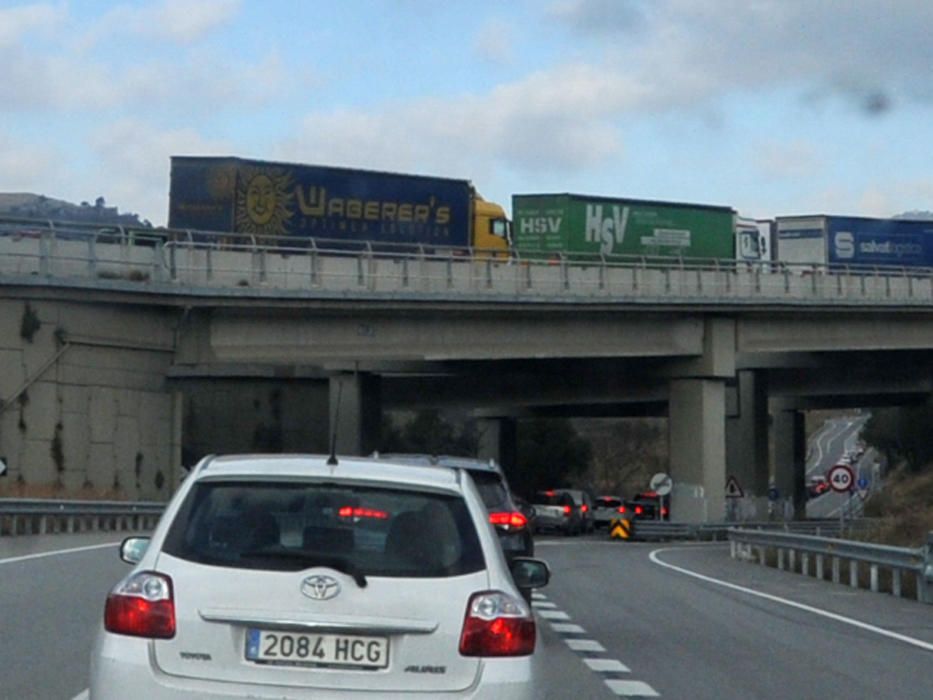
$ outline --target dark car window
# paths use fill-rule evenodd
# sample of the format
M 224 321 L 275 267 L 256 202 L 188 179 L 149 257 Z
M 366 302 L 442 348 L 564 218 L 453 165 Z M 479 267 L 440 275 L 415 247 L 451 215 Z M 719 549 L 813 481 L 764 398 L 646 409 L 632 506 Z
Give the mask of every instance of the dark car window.
M 228 567 L 291 571 L 322 565 L 365 576 L 430 577 L 454 576 L 483 569 L 484 561 L 478 538 L 466 505 L 460 497 L 417 491 L 328 484 L 287 483 L 201 482 L 192 489 L 172 525 L 162 550 L 168 554 L 198 563 Z
M 603 508 L 616 508 L 622 504 L 621 500 L 616 498 L 602 497 L 596 498 L 596 507 Z
M 569 505 L 573 506 L 574 504 L 572 497 L 568 494 L 563 492 L 539 492 L 536 496 L 535 503 L 543 505 Z
M 487 510 L 491 511 L 512 509 L 508 491 L 499 475 L 493 472 L 470 471 L 470 473 L 479 491 Z

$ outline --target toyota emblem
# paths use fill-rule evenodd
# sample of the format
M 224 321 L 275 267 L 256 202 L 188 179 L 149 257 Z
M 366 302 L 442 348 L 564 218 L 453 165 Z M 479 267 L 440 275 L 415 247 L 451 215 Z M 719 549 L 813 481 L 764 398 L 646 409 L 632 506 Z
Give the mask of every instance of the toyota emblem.
M 314 600 L 328 600 L 337 596 L 340 591 L 340 584 L 335 578 L 325 575 L 313 575 L 304 579 L 301 584 L 301 590 L 302 594 Z

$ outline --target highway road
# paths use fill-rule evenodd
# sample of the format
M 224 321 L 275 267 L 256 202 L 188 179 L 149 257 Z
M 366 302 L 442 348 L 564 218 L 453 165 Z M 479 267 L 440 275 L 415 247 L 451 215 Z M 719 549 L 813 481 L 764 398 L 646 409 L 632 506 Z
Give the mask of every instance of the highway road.
M 859 591 L 729 559 L 727 546 L 609 542 L 603 532 L 585 538 L 539 538 L 537 554 L 551 563 L 554 580 L 534 601 L 539 620 L 539 699 L 639 697 L 689 698 L 693 700 L 875 697 L 926 700 L 933 696 L 933 608 L 915 602 Z M 117 559 L 114 537 L 97 536 L 0 539 L 0 612 L 4 633 L 0 638 L 0 697 L 5 700 L 77 698 L 87 686 L 87 660 L 91 639 L 100 619 L 104 595 L 128 568 Z

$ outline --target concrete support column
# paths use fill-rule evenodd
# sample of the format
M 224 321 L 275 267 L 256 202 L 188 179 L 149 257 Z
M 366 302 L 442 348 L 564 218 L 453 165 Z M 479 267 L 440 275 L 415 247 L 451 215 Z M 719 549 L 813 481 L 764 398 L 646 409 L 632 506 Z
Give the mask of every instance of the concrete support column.
M 336 428 L 336 454 L 341 455 L 364 456 L 378 449 L 380 438 L 381 414 L 381 385 L 379 376 L 363 373 L 349 372 L 335 375 L 329 378 L 329 419 L 328 446 Z
M 515 419 L 507 417 L 496 417 L 494 418 L 481 418 L 477 420 L 479 443 L 477 456 L 481 459 L 494 459 L 507 470 L 513 469 L 517 462 L 517 428 Z
M 670 470 L 675 486 L 672 494 L 671 509 L 672 517 L 679 522 L 697 522 L 720 521 L 725 518 L 726 448 L 725 431 L 725 381 L 718 379 L 675 379 L 670 382 L 669 421 Z
M 806 438 L 804 414 L 796 410 L 777 410 L 773 417 L 775 476 L 775 484 L 783 498 L 793 498 L 795 518 L 800 519 L 805 517 L 806 493 Z
M 766 499 L 769 483 L 768 424 L 768 393 L 764 373 L 748 370 L 736 372 L 736 400 L 734 410 L 727 419 L 727 476 L 735 477 L 747 498 Z

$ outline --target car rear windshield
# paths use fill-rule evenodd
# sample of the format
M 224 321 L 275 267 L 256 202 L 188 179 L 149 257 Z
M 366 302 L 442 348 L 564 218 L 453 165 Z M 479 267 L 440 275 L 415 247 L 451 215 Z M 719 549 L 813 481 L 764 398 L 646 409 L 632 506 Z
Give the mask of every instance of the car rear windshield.
M 611 497 L 600 497 L 596 499 L 596 503 L 597 507 L 606 508 L 615 508 L 623 504 L 620 499 Z
M 462 497 L 417 491 L 339 484 L 217 482 L 207 481 L 195 484 L 175 518 L 163 546 L 164 553 L 201 564 L 240 568 L 290 571 L 325 565 L 352 575 L 402 577 L 450 577 L 481 570 L 485 565 L 476 530 Z
M 570 495 L 564 492 L 540 492 L 536 494 L 535 503 L 542 505 L 573 505 L 573 500 Z
M 479 491 L 484 504 L 489 511 L 506 510 L 512 507 L 510 501 L 508 492 L 500 476 L 493 472 L 484 472 L 473 469 L 470 473 Z

